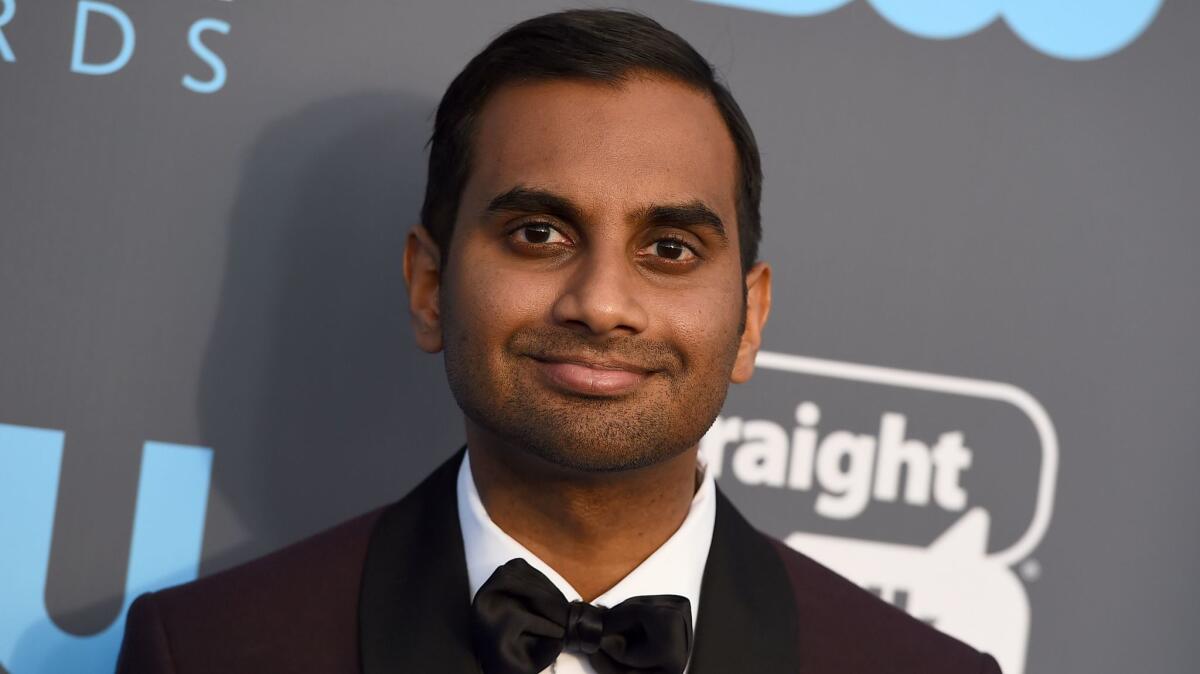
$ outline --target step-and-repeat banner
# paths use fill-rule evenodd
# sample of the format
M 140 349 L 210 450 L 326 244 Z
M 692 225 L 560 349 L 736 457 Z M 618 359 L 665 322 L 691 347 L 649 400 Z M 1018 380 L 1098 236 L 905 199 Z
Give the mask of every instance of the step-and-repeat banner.
M 1188 0 L 663 0 L 632 3 L 690 39 L 725 75 L 757 132 L 765 160 L 764 257 L 776 266 L 776 301 L 756 379 L 735 389 L 702 446 L 723 487 L 755 523 L 917 617 L 996 655 L 1008 674 L 1190 672 L 1199 658 L 1200 568 L 1197 413 L 1200 408 L 1200 132 L 1200 6 Z M 431 114 L 444 87 L 467 59 L 508 24 L 563 5 L 558 2 L 0 0 L 0 668 L 16 674 L 111 671 L 129 603 L 138 593 L 228 568 L 400 496 L 463 441 L 439 359 L 416 351 L 409 334 L 400 263 L 404 234 L 417 217 Z

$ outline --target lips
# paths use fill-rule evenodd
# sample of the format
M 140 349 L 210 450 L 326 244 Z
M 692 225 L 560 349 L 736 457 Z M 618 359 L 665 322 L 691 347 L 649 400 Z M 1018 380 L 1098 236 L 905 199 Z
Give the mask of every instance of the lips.
M 569 393 L 588 396 L 613 397 L 628 394 L 643 384 L 651 376 L 652 371 L 628 363 L 609 361 L 595 361 L 567 359 L 533 358 L 534 363 L 552 386 Z

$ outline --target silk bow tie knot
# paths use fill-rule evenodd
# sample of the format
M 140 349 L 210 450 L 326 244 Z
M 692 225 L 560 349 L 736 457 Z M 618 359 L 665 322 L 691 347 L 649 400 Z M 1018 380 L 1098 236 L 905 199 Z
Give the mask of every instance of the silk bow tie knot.
M 599 607 L 580 601 L 569 602 L 548 578 L 521 559 L 514 559 L 499 568 L 477 592 L 473 604 L 472 632 L 475 649 L 485 674 L 537 674 L 553 663 L 564 649 L 584 654 L 599 674 L 681 674 L 687 665 L 692 639 L 691 608 L 688 599 L 675 595 L 657 595 L 633 597 L 610 608 Z
M 590 656 L 599 650 L 603 635 L 603 609 L 577 600 L 570 603 L 565 631 L 564 647 L 568 650 L 578 651 Z

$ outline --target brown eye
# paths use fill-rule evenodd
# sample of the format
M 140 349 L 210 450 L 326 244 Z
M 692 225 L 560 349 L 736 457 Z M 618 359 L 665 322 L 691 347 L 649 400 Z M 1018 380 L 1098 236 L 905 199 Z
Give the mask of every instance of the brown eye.
M 695 254 L 687 245 L 680 241 L 673 239 L 662 239 L 652 244 L 653 254 L 668 260 L 675 261 L 688 261 L 694 258 Z
M 565 237 L 552 226 L 544 223 L 533 223 L 522 226 L 514 233 L 520 242 L 532 244 L 539 244 L 558 243 L 566 241 Z

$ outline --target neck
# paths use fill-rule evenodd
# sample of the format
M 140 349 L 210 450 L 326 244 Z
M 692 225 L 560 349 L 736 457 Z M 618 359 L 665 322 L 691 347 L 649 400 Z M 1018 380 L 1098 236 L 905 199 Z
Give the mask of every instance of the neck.
M 652 466 L 610 473 L 581 472 L 553 464 L 522 449 L 506 445 L 468 421 L 467 433 L 472 477 L 489 517 L 503 530 L 555 570 L 589 602 L 607 591 L 645 560 L 675 532 L 686 518 L 695 492 L 697 446 Z

